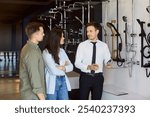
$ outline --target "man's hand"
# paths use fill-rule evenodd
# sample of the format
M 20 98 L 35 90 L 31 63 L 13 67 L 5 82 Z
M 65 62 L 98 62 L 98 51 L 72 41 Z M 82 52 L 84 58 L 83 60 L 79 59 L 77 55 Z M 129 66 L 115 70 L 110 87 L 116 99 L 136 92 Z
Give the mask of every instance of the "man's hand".
M 94 70 L 95 71 L 99 69 L 99 68 L 98 64 L 91 64 L 93 65 L 88 65 L 87 69 L 90 70 Z
M 37 95 L 40 101 L 41 100 L 45 100 L 45 97 L 43 93 L 38 93 Z
M 106 68 L 111 69 L 112 68 L 112 64 L 108 64 L 107 63 Z
M 111 69 L 112 67 L 112 62 L 114 61 L 110 60 L 109 60 L 106 65 L 106 68 Z

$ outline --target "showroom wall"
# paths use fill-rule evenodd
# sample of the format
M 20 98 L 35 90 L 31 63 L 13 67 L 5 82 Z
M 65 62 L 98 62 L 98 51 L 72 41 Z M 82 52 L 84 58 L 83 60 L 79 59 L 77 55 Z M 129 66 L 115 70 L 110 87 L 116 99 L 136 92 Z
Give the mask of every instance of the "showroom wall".
M 129 92 L 132 92 L 148 98 L 150 99 L 150 93 L 149 89 L 150 85 L 150 79 L 149 75 L 148 75 L 150 71 L 149 66 L 147 67 L 141 67 L 141 37 L 138 35 L 141 33 L 141 29 L 136 19 L 140 19 L 140 20 L 145 22 L 144 27 L 144 29 L 147 35 L 150 31 L 150 27 L 147 26 L 148 23 L 150 23 L 150 15 L 146 9 L 150 4 L 150 0 L 109 0 L 111 1 L 103 3 L 103 24 L 107 31 L 107 39 L 106 41 L 110 49 L 111 54 L 112 52 L 112 33 L 108 26 L 106 24 L 112 20 L 116 20 L 114 24 L 116 28 L 118 24 L 118 32 L 119 32 L 122 38 L 122 44 L 123 42 L 122 48 L 121 55 L 125 60 L 125 61 L 122 66 L 117 66 L 117 62 L 113 62 L 113 68 L 111 69 L 106 69 L 105 72 L 105 84 L 111 84 L 121 88 Z M 125 23 L 122 18 L 124 15 L 127 19 L 127 39 L 128 41 L 127 46 L 125 43 L 125 32 L 124 34 L 125 27 Z M 149 64 L 149 58 L 143 59 L 144 63 L 148 62 Z M 118 1 L 118 17 L 117 14 L 117 1 Z M 132 49 L 132 51 L 128 50 L 129 51 L 126 51 L 126 47 L 129 49 Z M 132 38 L 130 34 L 136 34 L 136 36 L 132 36 Z M 146 44 L 145 39 L 144 41 L 144 47 Z M 147 75 L 149 76 L 146 76 L 146 69 L 147 71 Z M 118 19 L 118 23 L 117 22 L 117 17 Z M 103 38 L 105 38 L 104 35 Z

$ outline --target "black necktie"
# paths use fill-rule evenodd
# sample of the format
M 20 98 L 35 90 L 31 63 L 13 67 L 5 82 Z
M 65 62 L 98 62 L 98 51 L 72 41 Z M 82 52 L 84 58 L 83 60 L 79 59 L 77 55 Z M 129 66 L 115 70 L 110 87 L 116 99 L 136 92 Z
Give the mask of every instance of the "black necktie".
M 95 64 L 96 58 L 96 42 L 91 42 L 93 45 L 93 51 L 92 60 L 92 64 Z M 93 70 L 91 70 L 91 73 L 95 73 L 95 71 Z

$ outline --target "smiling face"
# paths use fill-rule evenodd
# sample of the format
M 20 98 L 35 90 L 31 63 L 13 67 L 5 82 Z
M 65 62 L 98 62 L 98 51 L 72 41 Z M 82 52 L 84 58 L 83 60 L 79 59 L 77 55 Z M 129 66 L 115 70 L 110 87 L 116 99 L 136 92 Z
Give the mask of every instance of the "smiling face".
M 98 37 L 99 30 L 98 30 L 93 26 L 88 26 L 86 30 L 87 31 L 87 35 L 88 39 L 93 40 L 91 41 L 96 41 Z

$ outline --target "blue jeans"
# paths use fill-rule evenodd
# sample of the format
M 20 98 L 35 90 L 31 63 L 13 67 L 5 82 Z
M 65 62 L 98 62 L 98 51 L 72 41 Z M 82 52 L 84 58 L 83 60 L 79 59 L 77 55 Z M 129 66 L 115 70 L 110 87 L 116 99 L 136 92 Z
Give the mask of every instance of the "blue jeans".
M 66 83 L 65 76 L 61 76 L 63 77 L 56 77 L 56 84 L 54 94 L 47 94 L 47 98 L 45 99 L 50 100 L 68 100 L 69 99 L 68 94 L 67 86 Z

